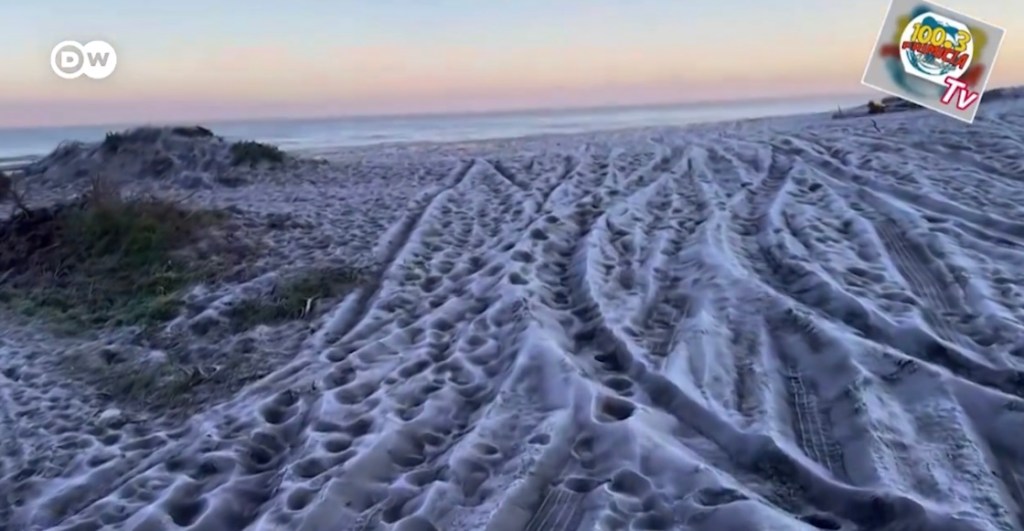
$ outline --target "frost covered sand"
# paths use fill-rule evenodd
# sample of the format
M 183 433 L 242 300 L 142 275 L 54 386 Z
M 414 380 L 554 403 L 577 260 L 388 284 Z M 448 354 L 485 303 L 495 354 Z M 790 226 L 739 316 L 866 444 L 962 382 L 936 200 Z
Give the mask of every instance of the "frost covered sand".
M 1024 221 L 1024 103 L 1003 100 L 985 106 L 972 127 L 925 111 L 834 121 L 816 117 L 514 141 L 344 150 L 321 162 L 295 160 L 236 179 L 163 179 L 163 187 L 190 185 L 196 205 L 230 206 L 250 220 L 287 215 L 292 228 L 268 234 L 267 276 L 213 288 L 167 327 L 189 328 L 193 345 L 211 341 L 194 322 L 213 319 L 280 269 L 333 259 L 366 265 L 380 273 L 303 323 L 263 326 L 244 332 L 252 343 L 277 345 L 274 371 L 183 419 L 136 412 L 53 368 L 68 351 L 104 347 L 51 337 L 37 327 L 11 319 L 0 358 L 0 514 L 8 529 L 128 529 L 475 530 L 677 529 L 1012 530 L 1024 527 L 1024 327 Z M 81 175 L 49 169 L 50 180 Z

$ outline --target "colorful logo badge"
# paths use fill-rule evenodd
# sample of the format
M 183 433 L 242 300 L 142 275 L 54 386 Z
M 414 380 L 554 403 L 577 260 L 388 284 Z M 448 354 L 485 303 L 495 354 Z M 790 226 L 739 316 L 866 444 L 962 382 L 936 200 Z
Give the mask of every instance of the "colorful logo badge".
M 973 122 L 1004 33 L 1003 29 L 940 6 L 918 0 L 893 0 L 865 71 L 862 84 L 967 122 Z

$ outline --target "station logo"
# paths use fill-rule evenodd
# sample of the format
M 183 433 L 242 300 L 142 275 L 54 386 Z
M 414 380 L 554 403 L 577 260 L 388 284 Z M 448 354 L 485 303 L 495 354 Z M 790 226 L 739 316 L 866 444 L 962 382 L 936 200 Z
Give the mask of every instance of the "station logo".
M 114 71 L 117 64 L 117 54 L 113 47 L 107 42 L 95 40 L 84 44 L 75 41 L 67 40 L 59 43 L 51 49 L 50 60 L 50 66 L 54 73 L 63 79 L 75 79 L 84 75 L 89 78 L 98 80 L 108 78 Z
M 970 123 L 974 119 L 1004 34 L 1003 29 L 934 4 L 917 0 L 893 0 L 865 70 L 862 83 L 870 87 Z

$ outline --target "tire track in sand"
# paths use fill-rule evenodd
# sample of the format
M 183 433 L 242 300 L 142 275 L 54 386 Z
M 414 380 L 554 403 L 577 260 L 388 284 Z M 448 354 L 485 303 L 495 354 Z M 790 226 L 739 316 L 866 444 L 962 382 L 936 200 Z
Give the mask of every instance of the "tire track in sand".
M 958 289 L 950 284 L 944 286 L 932 269 L 939 261 L 922 245 L 908 239 L 895 222 L 887 219 L 875 225 L 878 234 L 899 272 L 914 293 L 927 303 L 920 309 L 926 321 L 942 339 L 966 348 L 974 346 L 951 327 L 944 316 L 959 313 L 959 308 L 951 304 L 947 289 Z
M 813 349 L 800 348 L 798 352 L 788 353 L 785 344 L 793 343 L 794 339 L 781 339 L 777 324 L 767 326 L 767 339 L 762 341 L 755 331 L 745 330 L 740 334 L 748 340 L 736 363 L 736 391 L 738 403 L 754 404 L 758 400 L 750 395 L 759 391 L 764 400 L 770 400 L 772 387 L 780 386 L 790 410 L 788 416 L 798 445 L 805 454 L 840 480 L 847 481 L 849 477 L 843 462 L 842 447 L 834 435 L 830 422 L 820 406 L 817 394 L 807 382 L 800 366 L 800 360 L 813 355 Z M 808 268 L 793 261 L 793 254 L 783 236 L 788 231 L 781 214 L 783 195 L 795 166 L 795 160 L 784 152 L 788 147 L 788 140 L 783 138 L 778 149 L 772 144 L 770 162 L 763 178 L 750 191 L 750 195 L 734 201 L 734 228 L 740 237 L 738 248 L 734 247 L 734 254 L 742 255 L 746 266 L 754 271 L 768 298 L 780 298 L 782 307 L 790 306 L 794 302 L 810 302 L 805 293 L 824 286 Z M 798 341 L 794 346 L 814 341 L 815 323 L 789 310 L 782 310 L 792 315 L 794 325 L 785 327 L 797 337 L 812 338 Z M 773 372 L 778 374 L 778 380 L 772 377 Z M 774 371 L 768 365 L 778 365 Z M 760 379 L 762 383 L 755 383 L 754 378 Z
M 960 346 L 966 338 L 952 341 L 918 326 L 909 327 L 897 324 L 848 293 L 833 286 L 826 291 L 805 289 L 793 294 L 797 300 L 817 309 L 861 333 L 864 337 L 945 369 L 961 378 L 994 388 L 1014 396 L 1024 396 L 1024 373 L 1013 369 L 1001 368 L 978 358 L 976 349 Z M 900 244 L 909 239 L 904 228 L 888 235 L 896 249 L 892 254 L 880 234 L 879 225 L 896 222 L 885 199 L 870 190 L 871 181 L 864 176 L 831 160 L 817 156 L 798 140 L 786 150 L 809 161 L 812 169 L 823 183 L 857 196 L 861 216 L 870 223 L 868 229 L 881 256 L 888 256 L 892 265 L 888 269 L 903 278 L 908 286 L 916 285 L 920 292 L 915 294 L 933 310 L 946 308 L 950 315 L 964 316 L 961 301 L 953 298 L 943 302 L 942 297 L 953 297 L 950 293 L 941 290 L 944 275 L 938 276 L 943 270 L 928 270 L 927 263 Z M 818 275 L 802 264 L 789 264 L 795 278 Z M 953 337 L 959 336 L 946 321 L 939 321 L 938 328 Z M 905 274 L 894 264 L 902 254 Z M 788 264 L 780 258 L 774 261 L 783 267 Z M 922 242 L 917 242 L 919 248 L 928 251 Z M 815 283 L 827 283 L 826 279 L 818 278 Z M 944 267 L 936 259 L 936 267 Z M 940 320 L 944 316 L 931 314 Z
M 579 223 L 576 243 L 563 251 L 563 255 L 573 256 L 572 267 L 562 269 L 567 276 L 561 284 L 569 288 L 569 306 L 581 327 L 574 333 L 572 351 L 587 376 L 598 381 L 612 382 L 621 390 L 620 395 L 639 405 L 662 411 L 678 419 L 687 429 L 688 434 L 679 442 L 691 448 L 706 448 L 698 452 L 706 459 L 731 474 L 773 477 L 782 487 L 766 496 L 782 505 L 785 509 L 799 511 L 803 508 L 822 506 L 822 499 L 810 484 L 823 485 L 816 479 L 811 479 L 803 465 L 779 447 L 764 440 L 766 447 L 753 443 L 754 439 L 760 440 L 761 435 L 739 433 L 707 407 L 637 357 L 626 340 L 618 336 L 608 324 L 591 290 L 591 282 L 587 277 L 594 272 L 587 267 L 588 235 L 594 230 L 600 230 L 601 223 Z M 772 174 L 773 179 L 782 182 L 770 183 L 767 188 L 781 189 L 786 175 Z M 762 460 L 753 456 L 762 454 L 772 465 L 759 464 Z M 844 517 L 858 519 L 853 511 L 844 511 Z M 884 503 L 900 504 L 901 500 L 890 500 Z M 818 439 L 826 439 L 826 435 L 818 434 Z M 560 497 L 557 491 L 548 496 Z M 827 447 L 822 451 L 829 456 Z M 627 384 L 619 387 L 618 381 Z
M 488 531 L 564 531 L 578 528 L 585 516 L 585 502 L 607 478 L 608 473 L 600 469 L 615 458 L 610 449 L 583 419 L 607 418 L 609 422 L 619 422 L 631 416 L 636 407 L 625 398 L 632 395 L 632 386 L 628 379 L 611 371 L 597 370 L 590 366 L 589 374 L 621 397 L 605 396 L 604 392 L 590 399 L 575 397 L 572 402 L 570 418 L 562 420 L 559 435 L 553 440 L 545 435 L 546 445 L 535 463 L 530 466 L 522 483 L 506 496 L 487 524 Z M 544 267 L 535 273 L 545 295 L 539 301 L 550 314 L 546 322 L 562 324 L 559 331 L 565 334 L 570 345 L 566 360 L 573 365 L 590 365 L 586 359 L 594 355 L 609 364 L 615 363 L 611 357 L 593 348 L 601 319 L 600 311 L 592 301 L 582 301 L 574 295 L 584 282 L 581 271 L 585 268 L 586 236 L 600 217 L 609 198 L 604 197 L 610 175 L 608 161 L 600 154 L 590 153 L 574 171 L 576 178 L 559 186 L 563 197 L 572 197 L 565 210 L 555 210 L 548 215 L 553 224 L 535 244 L 542 254 Z M 551 351 L 545 355 L 558 356 L 561 352 Z
M 788 182 L 791 165 L 772 145 L 762 145 L 762 158 L 768 161 L 762 172 L 752 166 L 743 166 L 743 170 L 750 169 L 761 178 L 734 196 L 729 205 L 725 239 L 729 253 L 745 271 L 753 273 L 753 283 L 762 286 L 761 290 L 773 293 L 785 288 L 785 282 L 777 278 L 769 266 L 773 260 L 765 258 L 761 240 L 763 234 L 769 227 L 771 213 Z M 771 423 L 767 406 L 779 383 L 771 376 L 775 371 L 768 366 L 774 363 L 775 353 L 770 337 L 766 334 L 763 319 L 753 319 L 741 311 L 732 343 L 736 347 L 734 366 L 736 377 L 734 388 L 735 400 L 746 423 L 766 429 Z M 753 299 L 745 304 L 757 304 Z
M 370 284 L 360 288 L 347 312 L 331 323 L 324 342 L 325 346 L 343 340 L 358 327 L 372 307 L 374 299 L 379 295 L 384 277 L 393 266 L 424 217 L 438 199 L 460 185 L 466 178 L 477 162 L 477 158 L 459 162 L 453 171 L 449 183 L 420 200 L 422 206 L 416 207 L 392 228 L 389 235 L 384 238 L 385 243 L 381 250 L 381 265 L 379 273 L 372 278 Z
M 589 189 L 589 196 L 574 203 L 570 212 L 562 215 L 564 232 L 550 241 L 550 263 L 556 275 L 550 279 L 551 299 L 561 303 L 551 308 L 563 316 L 556 321 L 562 322 L 569 339 L 572 360 L 589 378 L 605 385 L 595 396 L 593 402 L 594 411 L 585 412 L 584 416 L 614 426 L 629 420 L 640 407 L 652 407 L 647 398 L 628 376 L 640 364 L 626 343 L 610 326 L 593 291 L 591 252 L 598 248 L 598 240 L 612 230 L 607 224 L 609 210 L 602 207 L 608 199 L 605 188 L 610 184 L 606 182 L 599 187 Z M 531 531 L 554 531 L 575 530 L 591 512 L 584 508 L 588 499 L 599 494 L 594 489 L 610 480 L 626 448 L 612 443 L 596 428 L 585 423 L 574 429 L 573 446 L 565 452 L 552 449 L 543 479 L 536 482 L 534 488 L 543 493 L 531 506 L 525 528 Z M 681 151 L 675 149 L 667 151 L 651 165 L 630 175 L 627 179 L 643 189 L 655 180 L 645 171 L 669 172 L 681 162 Z M 633 517 L 660 520 L 670 517 L 661 510 L 653 508 Z M 604 173 L 604 166 L 599 161 L 591 161 L 593 173 Z
M 680 321 L 692 317 L 694 310 L 694 294 L 683 288 L 701 276 L 700 270 L 704 265 L 700 256 L 688 252 L 695 236 L 711 215 L 709 200 L 695 179 L 691 153 L 681 153 L 672 156 L 663 166 L 655 169 L 663 173 L 651 186 L 646 203 L 641 207 L 652 214 L 650 223 L 642 229 L 652 251 L 643 267 L 650 279 L 645 306 L 637 317 L 638 335 L 650 349 L 652 366 L 660 369 L 674 350 L 680 338 L 678 327 Z
M 512 185 L 524 192 L 529 193 L 531 189 L 530 185 L 518 179 L 514 172 L 505 167 L 505 166 L 499 159 L 487 159 L 485 161 L 490 167 L 496 173 Z
M 811 318 L 791 309 L 784 309 L 777 313 L 782 314 L 773 316 L 769 336 L 775 356 L 780 362 L 780 375 L 784 380 L 787 402 L 790 407 L 790 422 L 798 444 L 805 454 L 826 469 L 836 478 L 848 482 L 850 478 L 845 466 L 842 447 L 834 434 L 832 423 L 819 403 L 818 393 L 807 381 L 807 376 L 800 363 L 814 357 L 824 355 L 819 350 L 825 350 L 825 343 L 817 337 L 818 333 L 817 326 Z

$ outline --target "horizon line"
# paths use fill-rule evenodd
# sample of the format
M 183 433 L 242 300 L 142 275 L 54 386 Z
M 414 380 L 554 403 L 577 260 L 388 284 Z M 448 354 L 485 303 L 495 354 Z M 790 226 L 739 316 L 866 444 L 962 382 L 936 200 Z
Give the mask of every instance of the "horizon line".
M 714 104 L 728 104 L 782 102 L 803 99 L 842 98 L 864 97 L 871 92 L 866 86 L 864 91 L 855 92 L 808 94 L 789 96 L 776 96 L 708 99 L 685 101 L 669 101 L 641 103 L 547 107 L 529 106 L 488 110 L 424 111 L 326 114 L 322 116 L 274 114 L 235 118 L 211 118 L 195 120 L 173 121 L 149 121 L 106 123 L 97 122 L 87 123 L 73 123 L 54 125 L 0 126 L 0 131 L 18 131 L 74 128 L 125 127 L 129 128 L 150 126 L 173 125 L 233 124 L 265 121 L 286 122 L 324 121 L 352 119 L 367 120 L 386 118 L 400 118 L 423 119 L 449 117 L 498 116 L 520 114 L 555 112 L 579 112 L 609 110 L 638 109 Z

